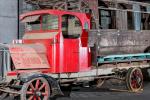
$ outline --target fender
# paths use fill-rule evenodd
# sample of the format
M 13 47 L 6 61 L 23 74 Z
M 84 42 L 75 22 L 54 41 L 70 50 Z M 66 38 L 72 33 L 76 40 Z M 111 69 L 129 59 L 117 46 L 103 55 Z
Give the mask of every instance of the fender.
M 41 73 L 37 74 L 38 73 L 33 74 L 27 74 L 27 73 L 23 75 L 20 75 L 19 80 L 25 83 L 30 81 L 31 80 L 35 78 L 42 77 L 43 77 L 49 82 L 49 86 L 50 84 L 52 91 L 51 89 L 52 92 L 51 97 L 53 97 L 57 95 L 64 95 L 61 90 L 59 84 L 56 79 L 50 76 L 43 74 L 39 74 Z

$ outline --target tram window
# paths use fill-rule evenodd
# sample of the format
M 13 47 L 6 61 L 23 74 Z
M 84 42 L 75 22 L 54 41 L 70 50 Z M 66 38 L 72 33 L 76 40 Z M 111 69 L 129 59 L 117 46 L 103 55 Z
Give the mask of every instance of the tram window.
M 141 16 L 142 23 L 141 24 L 141 29 L 144 30 L 150 30 L 150 14 L 146 13 L 142 13 Z
M 100 27 L 103 29 L 116 29 L 116 12 L 115 11 L 107 10 L 100 10 Z
M 82 28 L 80 20 L 76 17 L 71 15 L 65 15 L 63 16 L 62 17 L 62 33 L 64 38 L 71 38 L 71 39 L 75 38 L 79 38 L 82 32 Z
M 43 30 L 47 30 L 58 29 L 58 17 L 53 15 L 43 15 L 42 18 L 42 28 Z
M 134 19 L 133 12 L 127 12 L 128 25 L 128 29 L 130 30 L 134 30 Z
M 147 10 L 145 6 L 140 6 L 141 10 L 142 11 L 146 12 Z

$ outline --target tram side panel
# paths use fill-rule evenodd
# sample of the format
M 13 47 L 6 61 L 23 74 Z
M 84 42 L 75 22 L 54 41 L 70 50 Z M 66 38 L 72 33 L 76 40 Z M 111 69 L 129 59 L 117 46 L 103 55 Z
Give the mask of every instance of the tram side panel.
M 89 33 L 94 35 L 89 35 L 89 45 L 93 48 L 94 48 L 95 45 L 95 49 L 92 49 L 93 51 L 91 52 L 97 52 L 92 54 L 96 54 L 98 56 L 102 56 L 120 54 L 129 54 L 142 53 L 146 53 L 150 51 L 150 38 L 149 40 L 150 34 L 148 34 L 148 31 L 139 32 L 129 31 L 118 32 L 117 30 L 100 30 L 100 32 L 96 32 L 91 31 L 91 33 Z

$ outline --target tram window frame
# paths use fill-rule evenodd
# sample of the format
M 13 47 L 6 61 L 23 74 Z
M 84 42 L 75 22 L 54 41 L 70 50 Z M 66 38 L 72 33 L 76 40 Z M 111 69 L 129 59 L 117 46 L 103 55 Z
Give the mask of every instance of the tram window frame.
M 128 30 L 135 30 L 134 19 L 134 13 L 135 12 L 127 11 L 127 24 Z
M 141 12 L 142 10 L 141 15 L 141 30 L 150 30 L 150 14 L 147 10 L 147 7 L 145 6 L 141 6 Z
M 141 26 L 141 30 L 150 30 L 150 13 L 141 13 L 141 21 L 142 19 Z
M 115 10 L 111 10 L 99 9 L 99 16 L 100 14 L 99 21 L 101 29 L 117 29 L 116 15 L 116 11 Z M 102 13 L 103 13 L 103 14 L 102 15 Z M 104 13 L 105 13 L 105 14 L 104 15 Z M 107 23 L 106 24 L 106 22 L 107 22 Z
M 115 7 L 115 3 L 107 1 L 103 2 L 105 1 L 98 0 L 99 3 L 98 7 L 99 5 L 99 10 L 98 8 L 99 12 L 99 24 L 101 29 L 117 29 L 117 20 L 116 22 L 117 16 L 116 18 L 117 12 L 114 10 L 108 9 L 106 9 L 110 7 L 113 8 Z M 104 19 L 104 17 L 103 15 L 102 17 L 101 11 L 107 11 L 109 15 L 109 16 L 106 15 Z M 107 26 L 106 23 L 106 22 L 108 22 Z M 107 18 L 108 16 L 110 18 Z M 103 19 L 101 18 L 103 17 Z M 106 21 L 103 21 L 104 20 Z

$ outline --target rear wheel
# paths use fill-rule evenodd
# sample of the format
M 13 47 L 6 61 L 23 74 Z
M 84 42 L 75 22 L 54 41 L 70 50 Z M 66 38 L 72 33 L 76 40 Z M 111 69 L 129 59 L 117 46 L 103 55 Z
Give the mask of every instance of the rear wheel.
M 50 87 L 48 82 L 45 78 L 41 77 L 33 79 L 32 80 L 24 84 L 22 88 L 21 99 L 22 100 L 49 100 L 50 95 L 51 91 L 50 93 Z
M 140 91 L 143 87 L 143 76 L 142 72 L 140 68 L 130 68 L 127 73 L 126 77 L 126 81 L 127 87 L 130 91 L 136 92 Z

